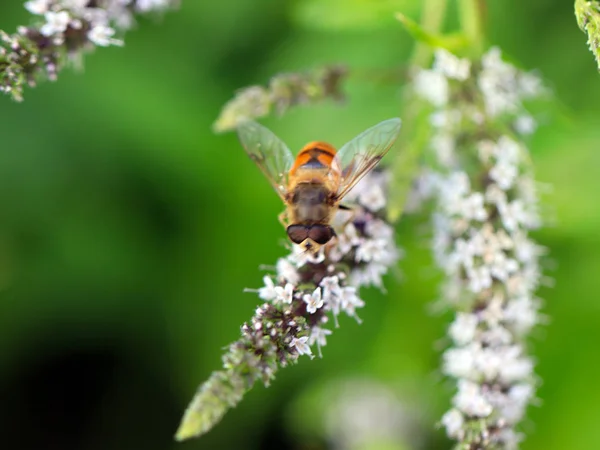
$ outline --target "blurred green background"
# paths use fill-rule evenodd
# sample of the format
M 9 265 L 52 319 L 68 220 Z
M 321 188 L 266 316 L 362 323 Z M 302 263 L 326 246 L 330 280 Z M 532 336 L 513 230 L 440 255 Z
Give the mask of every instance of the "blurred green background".
M 311 0 L 225 0 L 211 2 L 189 1 L 159 20 L 145 19 L 126 38 L 125 48 L 101 49 L 86 58 L 84 74 L 66 69 L 57 80 L 26 91 L 24 104 L 0 99 L 0 447 L 8 449 L 325 449 L 329 446 L 308 422 L 318 422 L 321 412 L 297 402 L 332 378 L 364 374 L 391 384 L 421 422 L 419 449 L 447 449 L 451 444 L 434 425 L 447 407 L 453 386 L 438 373 L 441 344 L 449 318 L 432 315 L 427 308 L 436 297 L 438 279 L 427 250 L 426 216 L 408 217 L 398 225 L 398 240 L 407 252 L 401 281 L 387 276 L 387 296 L 373 289 L 364 291 L 363 325 L 346 318 L 328 341 L 323 360 L 302 358 L 299 365 L 281 371 L 269 390 L 258 385 L 215 429 L 201 439 L 175 445 L 172 438 L 181 416 L 197 385 L 219 368 L 222 348 L 238 337 L 240 324 L 251 316 L 259 299 L 241 291 L 261 284 L 260 264 L 273 264 L 283 253 L 283 232 L 276 218 L 283 206 L 231 134 L 214 135 L 210 128 L 223 103 L 241 86 L 266 82 L 271 75 L 340 61 L 363 73 L 403 66 L 414 44 L 390 13 L 397 10 L 418 18 L 419 1 Z M 555 287 L 540 289 L 549 323 L 535 334 L 532 347 L 543 384 L 522 428 L 528 435 L 522 449 L 600 449 L 600 389 L 596 388 L 600 339 L 600 119 L 600 78 L 568 1 L 509 0 L 489 3 L 488 39 L 526 69 L 539 69 L 554 90 L 563 119 L 543 122 L 531 145 L 538 180 L 553 187 L 543 198 L 548 227 L 535 235 L 551 252 L 545 268 Z M 380 120 L 401 114 L 401 84 L 361 78 L 347 84 L 348 103 L 297 109 L 264 122 L 296 149 L 308 140 L 323 139 L 338 145 Z M 19 0 L 0 5 L 0 28 L 11 31 L 29 19 Z

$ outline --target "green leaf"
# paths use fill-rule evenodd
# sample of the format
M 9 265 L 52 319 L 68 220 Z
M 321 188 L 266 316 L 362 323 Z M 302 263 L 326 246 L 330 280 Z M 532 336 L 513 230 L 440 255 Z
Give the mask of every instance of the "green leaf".
M 416 40 L 435 48 L 443 48 L 453 53 L 456 53 L 469 46 L 470 43 L 468 38 L 463 33 L 456 33 L 445 35 L 440 35 L 428 32 L 417 23 L 408 17 L 401 13 L 396 13 L 396 17 L 401 23 L 409 34 Z

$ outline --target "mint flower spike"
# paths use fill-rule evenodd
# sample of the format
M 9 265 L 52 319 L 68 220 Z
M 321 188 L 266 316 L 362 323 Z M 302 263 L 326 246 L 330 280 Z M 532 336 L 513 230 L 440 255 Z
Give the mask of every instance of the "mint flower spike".
M 536 131 L 536 123 L 523 106 L 526 100 L 546 93 L 539 78 L 532 74 L 523 72 L 503 61 L 499 48 L 492 48 L 478 61 L 462 60 L 443 50 L 437 50 L 433 69 L 421 71 L 414 82 L 415 90 L 435 108 L 431 115 L 432 135 L 429 146 L 437 161 L 437 169 L 429 172 L 427 178 L 430 187 L 421 190 L 432 194 L 435 200 L 433 251 L 437 263 L 446 276 L 442 292 L 442 303 L 455 311 L 455 319 L 447 330 L 451 346 L 443 355 L 443 372 L 457 382 L 458 391 L 452 400 L 452 407 L 440 421 L 450 438 L 456 440 L 458 449 L 516 449 L 523 436 L 515 430 L 535 392 L 534 360 L 527 354 L 526 339 L 530 331 L 540 320 L 540 301 L 533 295 L 542 278 L 538 261 L 544 250 L 529 237 L 529 232 L 541 226 L 536 190 L 524 137 Z
M 347 77 L 347 68 L 334 65 L 318 68 L 300 73 L 284 73 L 274 76 L 266 87 L 256 85 L 240 89 L 231 100 L 225 104 L 213 126 L 215 132 L 224 132 L 237 128 L 242 122 L 267 116 L 273 110 L 280 115 L 286 112 L 289 108 L 301 105 L 314 104 L 330 99 L 340 102 L 345 99 L 340 87 Z
M 179 5 L 179 0 L 30 0 L 23 5 L 34 17 L 32 25 L 27 27 L 18 27 L 17 32 L 10 35 L 0 30 L 0 91 L 10 95 L 17 101 L 22 101 L 24 85 L 35 86 L 38 80 L 44 77 L 55 81 L 58 73 L 69 60 L 77 61 L 82 54 L 96 47 L 119 46 L 123 45 L 123 41 L 113 36 L 122 34 L 134 25 L 134 15 L 138 13 L 147 13 L 164 10 Z
M 338 236 L 323 247 L 318 255 L 310 255 L 295 245 L 290 254 L 277 262 L 275 276 L 264 276 L 264 286 L 254 291 L 265 302 L 256 309 L 253 318 L 241 327 L 241 338 L 230 345 L 228 351 L 223 357 L 223 369 L 214 373 L 199 389 L 186 411 L 176 435 L 178 441 L 203 434 L 217 424 L 228 409 L 237 405 L 245 393 L 259 380 L 268 386 L 279 368 L 295 363 L 304 354 L 314 359 L 316 344 L 318 357 L 322 356 L 321 350 L 327 343 L 327 337 L 333 333 L 328 325 L 331 317 L 338 327 L 338 317 L 343 313 L 360 321 L 355 311 L 365 305 L 357 293 L 361 286 L 373 285 L 382 288 L 382 276 L 401 258 L 401 252 L 395 245 L 392 227 L 384 221 L 386 201 L 387 172 L 371 172 L 345 197 L 345 201 L 356 204 L 351 222 L 343 224 L 350 219 L 347 212 L 340 211 L 337 218 Z
M 600 1 L 575 0 L 575 14 L 579 28 L 589 37 L 587 42 L 591 52 L 594 54 L 599 71 L 600 69 Z

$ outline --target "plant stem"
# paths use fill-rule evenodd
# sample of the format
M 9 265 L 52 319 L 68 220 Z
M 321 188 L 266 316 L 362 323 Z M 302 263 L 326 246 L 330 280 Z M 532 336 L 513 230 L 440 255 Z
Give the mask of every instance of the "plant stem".
M 419 119 L 423 112 L 422 102 L 414 100 L 411 91 L 406 89 L 403 100 L 404 109 L 403 118 L 403 128 L 397 147 L 402 150 L 396 152 L 397 156 L 392 164 L 393 179 L 391 185 L 390 201 L 388 219 L 394 223 L 402 214 L 407 195 L 411 188 L 412 182 L 418 170 L 418 162 L 423 146 L 419 143 L 423 140 L 416 138 L 423 135 L 423 126 L 424 121 Z M 430 33 L 438 34 L 443 24 L 446 15 L 447 5 L 447 0 L 424 0 L 421 21 L 421 28 Z M 417 42 L 408 64 L 411 69 L 427 66 L 434 50 L 425 43 Z
M 423 3 L 423 9 L 421 21 L 421 27 L 426 31 L 433 34 L 437 34 L 441 28 L 446 15 L 447 5 L 447 0 L 425 0 Z M 421 42 L 417 42 L 409 62 L 412 67 L 421 67 L 427 65 L 432 53 L 431 47 L 426 44 Z
M 485 0 L 459 0 L 459 15 L 462 31 L 468 38 L 470 42 L 470 49 L 474 56 L 478 57 L 483 53 L 484 45 L 483 19 L 485 7 Z

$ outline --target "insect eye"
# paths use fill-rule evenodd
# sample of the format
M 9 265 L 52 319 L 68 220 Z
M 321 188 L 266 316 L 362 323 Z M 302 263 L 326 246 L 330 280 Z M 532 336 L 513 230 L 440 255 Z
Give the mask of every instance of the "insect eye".
M 299 244 L 308 238 L 308 230 L 305 226 L 301 225 L 290 225 L 287 229 L 288 236 L 293 243 Z
M 333 237 L 334 233 L 333 229 L 329 226 L 319 225 L 313 225 L 308 232 L 308 237 L 317 243 L 322 245 L 328 242 Z

